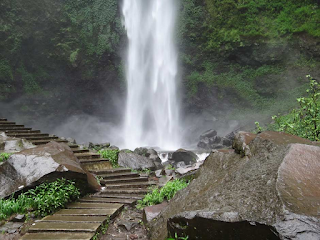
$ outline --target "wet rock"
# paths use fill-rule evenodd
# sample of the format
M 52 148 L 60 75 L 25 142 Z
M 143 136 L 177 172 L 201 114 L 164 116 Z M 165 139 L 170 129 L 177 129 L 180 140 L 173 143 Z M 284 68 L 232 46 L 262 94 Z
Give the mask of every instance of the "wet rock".
M 160 178 L 164 173 L 165 173 L 163 169 L 159 169 L 161 170 L 156 170 L 155 173 L 156 177 Z
M 148 223 L 158 216 L 162 210 L 168 206 L 168 204 L 167 202 L 163 202 L 163 203 L 157 205 L 146 207 L 144 208 L 143 213 L 143 221 L 146 225 Z
M 100 187 L 92 174 L 87 172 L 82 169 L 78 160 L 75 156 L 72 151 L 67 145 L 54 142 L 47 143 L 49 144 L 22 151 L 13 155 L 4 163 L 0 167 L 0 185 L 2 186 L 0 190 L 0 199 L 9 195 L 15 192 L 21 192 L 47 181 L 49 182 L 54 181 L 58 178 L 62 178 L 73 180 L 77 180 L 79 187 L 82 192 L 89 192 L 95 189 L 99 191 Z
M 14 153 L 19 152 L 25 149 L 28 149 L 36 147 L 36 146 L 24 139 L 18 138 L 8 137 L 4 132 L 0 132 L 0 151 L 4 151 L 8 153 Z
M 233 147 L 237 153 L 239 153 L 244 156 L 251 156 L 251 152 L 249 147 L 249 143 L 258 135 L 255 134 L 241 131 L 236 134 L 233 144 Z
M 156 170 L 156 166 L 154 162 L 148 158 L 134 153 L 129 153 L 120 151 L 118 158 L 118 164 L 123 167 L 127 167 L 136 170 L 146 170 L 144 169 Z
M 139 224 L 138 222 L 122 221 L 123 222 L 119 222 L 118 225 L 118 226 L 122 227 L 127 231 L 132 231 L 130 230 Z
M 168 220 L 168 231 L 171 236 L 185 237 L 188 236 L 188 239 L 197 239 L 206 240 L 219 239 L 242 240 L 280 240 L 277 232 L 274 227 L 261 224 L 256 222 L 242 221 L 239 218 L 238 213 L 234 212 L 220 214 L 216 212 L 195 212 L 185 212 L 173 217 Z M 220 215 L 221 220 L 216 220 L 214 216 Z M 225 218 L 225 220 L 221 219 Z
M 185 175 L 187 173 L 198 170 L 203 163 L 204 162 L 197 162 L 197 163 L 191 166 L 180 167 L 175 170 L 175 172 L 181 175 Z
M 24 222 L 26 218 L 24 214 L 19 214 L 13 218 L 12 221 L 15 222 Z
M 217 131 L 216 131 L 212 129 L 208 130 L 200 135 L 200 139 L 211 138 L 216 136 L 217 135 Z
M 174 164 L 176 165 L 179 162 L 183 162 L 187 165 L 192 165 L 190 164 L 196 163 L 198 158 L 196 154 L 190 151 L 184 150 L 185 149 L 180 149 L 176 151 L 172 154 L 171 160 L 175 162 Z
M 136 148 L 134 151 L 134 153 L 142 156 L 148 157 L 150 155 L 147 155 L 148 149 L 144 147 L 139 147 L 141 148 Z
M 174 198 L 170 200 L 168 207 L 158 216 L 157 220 L 149 223 L 151 236 L 150 240 L 161 240 L 167 237 L 166 229 L 168 219 L 183 216 L 178 221 L 193 221 L 192 218 L 184 216 L 182 212 L 211 212 L 210 216 L 204 218 L 203 215 L 195 216 L 196 221 L 210 221 L 214 227 L 207 235 L 216 234 L 220 231 L 224 233 L 223 237 L 216 239 L 246 239 L 247 234 L 239 238 L 224 229 L 235 229 L 236 234 L 241 234 L 241 228 L 245 233 L 259 229 L 260 235 L 257 239 L 268 239 L 271 230 L 280 236 L 274 239 L 316 240 L 320 239 L 319 223 L 320 219 L 319 209 L 320 205 L 320 148 L 311 141 L 287 134 L 274 132 L 264 132 L 257 135 L 252 135 L 248 133 L 240 133 L 236 147 L 238 153 L 230 151 L 213 151 L 196 173 L 195 178 L 188 187 L 178 192 Z M 250 157 L 245 153 L 246 146 L 250 151 Z M 250 228 L 250 224 L 254 226 L 258 228 Z
M 98 151 L 104 149 L 106 149 L 110 147 L 110 143 L 105 143 L 95 144 L 90 142 L 88 146 L 88 148 L 94 150 Z

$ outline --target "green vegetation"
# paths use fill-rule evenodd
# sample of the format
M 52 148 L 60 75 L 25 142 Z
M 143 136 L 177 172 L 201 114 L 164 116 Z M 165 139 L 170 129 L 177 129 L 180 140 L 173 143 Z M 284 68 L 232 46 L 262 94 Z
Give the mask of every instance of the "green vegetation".
M 301 137 L 306 138 L 312 141 L 320 141 L 320 84 L 309 75 L 307 77 L 309 80 L 309 89 L 307 89 L 307 96 L 299 98 L 297 100 L 299 104 L 299 108 L 292 110 L 289 114 L 281 116 L 282 115 L 273 116 L 274 123 L 268 127 L 269 130 L 280 131 L 296 135 Z
M 57 210 L 64 207 L 68 203 L 77 199 L 80 195 L 79 190 L 75 187 L 75 183 L 68 180 L 63 179 L 59 179 L 54 182 L 48 183 L 44 183 L 29 191 L 19 195 L 17 199 L 11 198 L 7 200 L 0 199 L 0 220 L 5 219 L 16 213 L 26 213 L 30 211 L 34 211 L 38 216 L 45 216 L 53 213 Z
M 169 240 L 188 240 L 189 238 L 189 236 L 183 237 L 178 237 L 177 233 L 176 232 L 174 238 L 172 237 L 166 239 Z
M 9 157 L 13 154 L 11 153 L 0 153 L 0 163 L 5 161 L 9 159 Z
M 118 158 L 119 150 L 113 149 L 109 149 L 111 150 L 105 149 L 107 150 L 101 150 L 97 152 L 102 156 L 100 157 L 109 159 L 113 167 L 115 168 L 119 167 L 118 162 Z
M 142 200 L 138 200 L 137 207 L 139 209 L 141 209 L 147 206 L 150 206 L 155 205 L 161 203 L 165 200 L 169 200 L 174 197 L 175 194 L 180 190 L 188 186 L 188 183 L 183 180 L 177 179 L 167 183 L 165 186 L 160 189 L 158 188 L 154 188 L 151 193 L 148 193 Z
M 320 20 L 320 9 L 317 1 L 311 0 L 296 1 L 292 0 L 284 1 L 252 0 L 233 1 L 227 0 L 206 0 L 207 6 L 210 16 L 207 20 L 208 29 L 207 34 L 207 49 L 228 49 L 239 46 L 243 46 L 247 44 L 250 39 L 274 39 L 282 37 L 289 38 L 295 33 L 300 33 L 304 32 L 315 37 L 320 37 L 320 30 L 317 26 Z

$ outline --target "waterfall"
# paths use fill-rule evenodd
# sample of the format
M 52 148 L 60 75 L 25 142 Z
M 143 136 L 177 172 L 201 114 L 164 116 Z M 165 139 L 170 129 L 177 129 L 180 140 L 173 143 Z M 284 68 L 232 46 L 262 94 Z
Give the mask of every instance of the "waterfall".
M 174 40 L 177 7 L 177 0 L 124 0 L 122 9 L 124 18 L 124 24 L 127 31 L 128 41 L 128 51 L 126 60 L 127 98 L 123 131 L 124 137 L 124 147 L 131 149 L 143 146 L 158 147 L 168 150 L 180 148 L 179 113 L 179 109 L 177 97 L 177 88 L 178 58 Z

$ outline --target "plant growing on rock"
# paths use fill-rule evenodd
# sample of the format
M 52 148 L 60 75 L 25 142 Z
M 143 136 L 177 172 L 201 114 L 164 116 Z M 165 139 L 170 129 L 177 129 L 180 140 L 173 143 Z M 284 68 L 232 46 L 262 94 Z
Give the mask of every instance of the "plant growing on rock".
M 282 116 L 273 116 L 274 124 L 270 125 L 269 128 L 270 130 L 281 131 L 296 135 L 301 137 L 306 138 L 312 141 L 320 141 L 320 86 L 318 82 L 309 75 L 306 76 L 309 80 L 309 89 L 306 91 L 308 95 L 305 97 L 298 98 L 297 100 L 300 106 L 299 108 L 292 110 L 289 114 Z
M 113 167 L 115 168 L 119 167 L 118 162 L 118 158 L 119 150 L 113 149 L 109 149 L 111 150 L 101 150 L 97 152 L 101 155 L 101 157 L 109 159 Z
M 22 194 L 16 199 L 11 198 L 6 200 L 0 199 L 0 220 L 5 219 L 16 213 L 26 213 L 29 211 L 33 211 L 39 216 L 45 216 L 54 212 L 59 209 L 64 207 L 66 204 L 79 198 L 80 194 L 79 190 L 76 187 L 74 182 L 64 179 L 58 179 L 54 182 L 48 183 L 43 183 L 38 186 L 34 189 L 32 189 L 27 192 Z
M 9 153 L 1 153 L 0 156 L 0 163 L 5 161 L 9 159 L 9 157 L 13 154 Z
M 155 205 L 161 203 L 165 200 L 169 200 L 173 198 L 178 191 L 183 189 L 188 186 L 188 184 L 185 180 L 177 179 L 167 183 L 165 186 L 160 189 L 158 188 L 154 188 L 151 193 L 148 193 L 144 198 L 144 199 L 138 201 L 137 208 L 140 209 L 145 208 L 143 207 Z

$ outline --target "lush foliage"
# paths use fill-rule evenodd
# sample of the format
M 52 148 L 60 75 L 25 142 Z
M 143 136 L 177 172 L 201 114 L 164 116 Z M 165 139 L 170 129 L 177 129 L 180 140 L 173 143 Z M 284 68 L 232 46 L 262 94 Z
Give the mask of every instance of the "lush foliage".
M 236 46 L 242 46 L 246 45 L 246 40 L 254 38 L 270 38 L 289 37 L 294 33 L 306 32 L 312 36 L 320 37 L 320 31 L 317 25 L 320 19 L 320 15 L 319 2 L 312 0 L 297 1 L 293 0 L 283 1 L 253 0 L 229 1 L 231 0 L 206 0 L 207 5 L 210 16 L 208 22 L 208 42 L 207 47 L 211 49 L 223 47 L 224 49 Z
M 9 159 L 9 157 L 13 154 L 9 153 L 0 153 L 0 163 L 5 161 Z
M 164 187 L 160 188 L 154 188 L 151 193 L 148 193 L 144 198 L 144 199 L 138 201 L 137 206 L 138 209 L 141 209 L 147 206 L 149 206 L 161 203 L 165 200 L 169 200 L 174 197 L 175 194 L 180 190 L 188 186 L 187 182 L 183 180 L 176 179 L 167 183 Z
M 274 124 L 268 127 L 270 130 L 281 131 L 296 135 L 314 141 L 320 141 L 320 84 L 309 75 L 307 77 L 310 82 L 309 89 L 307 89 L 307 96 L 299 98 L 297 100 L 299 104 L 299 108 L 292 110 L 289 114 L 281 116 L 282 115 L 273 116 Z
M 75 183 L 68 180 L 63 179 L 59 179 L 54 182 L 48 183 L 44 183 L 29 191 L 18 196 L 18 198 L 16 199 L 11 198 L 7 200 L 0 199 L 0 220 L 5 219 L 16 213 L 26 213 L 29 211 L 34 211 L 36 215 L 43 216 L 51 214 L 57 210 L 64 207 L 68 203 L 77 199 L 80 195 L 79 190 L 75 187 Z
M 113 167 L 119 167 L 118 162 L 118 158 L 119 150 L 113 149 L 109 149 L 111 150 L 105 149 L 107 150 L 101 150 L 97 152 L 102 156 L 100 157 L 104 158 L 109 159 Z

